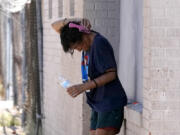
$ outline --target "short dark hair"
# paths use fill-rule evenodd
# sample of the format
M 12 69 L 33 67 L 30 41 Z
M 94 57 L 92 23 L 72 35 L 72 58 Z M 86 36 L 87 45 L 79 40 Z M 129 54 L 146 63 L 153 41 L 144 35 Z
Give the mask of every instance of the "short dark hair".
M 77 22 L 70 22 L 68 23 L 60 29 L 60 34 L 61 42 L 64 52 L 71 52 L 71 49 L 70 49 L 72 45 L 73 44 L 77 43 L 81 43 L 83 39 L 83 34 L 85 33 L 79 32 L 80 31 L 76 28 L 69 28 L 69 23 L 81 24 Z

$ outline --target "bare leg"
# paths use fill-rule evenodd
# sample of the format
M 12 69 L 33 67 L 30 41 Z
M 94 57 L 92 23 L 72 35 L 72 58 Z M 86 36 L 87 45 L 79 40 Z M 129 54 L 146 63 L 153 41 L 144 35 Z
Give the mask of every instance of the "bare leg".
M 96 131 L 97 130 L 90 130 L 90 135 L 95 135 Z
M 94 135 L 115 135 L 116 134 L 114 130 L 110 130 L 100 129 L 96 129 L 96 134 Z

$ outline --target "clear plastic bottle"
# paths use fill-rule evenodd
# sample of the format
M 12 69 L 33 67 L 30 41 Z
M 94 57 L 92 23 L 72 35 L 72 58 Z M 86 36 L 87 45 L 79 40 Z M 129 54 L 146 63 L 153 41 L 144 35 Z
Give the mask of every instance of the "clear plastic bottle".
M 62 87 L 66 89 L 67 88 L 71 86 L 72 85 L 70 81 L 66 79 L 62 76 L 59 76 L 59 83 Z

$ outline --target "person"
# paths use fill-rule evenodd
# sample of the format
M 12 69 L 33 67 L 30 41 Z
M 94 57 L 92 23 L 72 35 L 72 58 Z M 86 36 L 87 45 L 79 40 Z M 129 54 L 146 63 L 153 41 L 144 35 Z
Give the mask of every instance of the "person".
M 72 56 L 75 49 L 76 50 L 82 52 L 81 69 L 82 73 L 82 77 L 83 83 L 74 85 L 68 88 L 67 89 L 68 94 L 74 98 L 85 91 L 87 98 L 87 102 L 92 109 L 90 124 L 90 135 L 114 135 L 119 133 L 123 121 L 124 115 L 124 107 L 127 103 L 127 97 L 122 85 L 118 77 L 117 72 L 117 67 L 112 46 L 106 38 L 102 35 L 96 31 L 90 30 L 86 26 L 90 26 L 89 20 L 86 20 L 87 24 L 84 26 L 81 22 L 75 21 L 67 21 L 61 25 L 60 29 L 56 31 L 60 33 L 61 42 L 64 52 L 69 52 Z

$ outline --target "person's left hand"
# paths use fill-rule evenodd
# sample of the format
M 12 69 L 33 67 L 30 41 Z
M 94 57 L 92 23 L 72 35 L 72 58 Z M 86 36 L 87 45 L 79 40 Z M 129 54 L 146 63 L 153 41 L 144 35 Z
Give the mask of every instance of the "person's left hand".
M 85 91 L 84 88 L 84 84 L 77 84 L 79 85 L 74 85 L 70 87 L 67 88 L 67 90 L 68 94 L 74 98 L 80 94 Z

